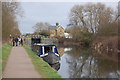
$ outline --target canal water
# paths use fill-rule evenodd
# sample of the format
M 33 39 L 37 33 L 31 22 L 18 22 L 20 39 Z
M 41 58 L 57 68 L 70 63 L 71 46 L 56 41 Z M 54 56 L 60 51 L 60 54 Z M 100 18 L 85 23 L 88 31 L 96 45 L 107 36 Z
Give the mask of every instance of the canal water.
M 59 52 L 61 56 L 60 65 L 60 69 L 58 70 L 58 74 L 59 74 L 64 78 L 117 78 L 119 77 L 120 79 L 120 69 L 118 67 L 118 54 L 116 53 L 112 54 L 114 53 L 102 53 L 104 54 L 95 53 L 89 48 L 72 47 L 58 47 L 58 52 Z
M 118 53 L 109 53 L 111 52 L 106 53 L 106 51 L 99 51 L 99 53 L 94 52 L 92 49 L 88 48 L 82 48 L 77 46 L 71 47 L 66 47 L 62 45 L 57 45 L 57 48 L 59 53 L 61 57 L 61 59 L 59 63 L 52 65 L 50 66 L 52 67 L 58 71 L 58 75 L 59 74 L 64 78 L 120 78 L 120 67 L 119 69 L 120 64 L 118 64 Z M 30 40 L 27 41 L 30 47 L 30 42 L 29 42 Z M 120 56 L 120 53 L 119 54 Z

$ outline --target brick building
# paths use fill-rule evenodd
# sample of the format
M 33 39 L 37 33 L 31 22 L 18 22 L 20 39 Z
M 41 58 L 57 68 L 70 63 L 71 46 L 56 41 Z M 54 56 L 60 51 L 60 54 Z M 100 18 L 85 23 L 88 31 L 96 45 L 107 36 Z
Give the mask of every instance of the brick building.
M 50 36 L 51 37 L 64 37 L 64 31 L 65 31 L 63 27 L 58 24 L 60 23 L 56 23 L 56 26 L 49 26 Z

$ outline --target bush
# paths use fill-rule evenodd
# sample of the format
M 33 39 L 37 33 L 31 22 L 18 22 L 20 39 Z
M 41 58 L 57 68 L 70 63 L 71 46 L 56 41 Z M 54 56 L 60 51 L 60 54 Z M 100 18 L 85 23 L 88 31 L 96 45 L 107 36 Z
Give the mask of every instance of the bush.
M 114 23 L 107 23 L 101 26 L 98 30 L 97 36 L 117 36 L 118 34 L 118 23 L 116 22 L 112 22 Z
M 92 42 L 92 38 L 93 34 L 88 32 L 84 32 L 86 33 L 81 33 L 82 37 L 81 36 L 81 41 L 85 43 L 85 46 L 90 46 L 91 42 Z
M 72 39 L 76 41 L 80 41 L 86 44 L 85 45 L 85 46 L 89 46 L 91 44 L 92 40 L 93 33 L 87 32 L 89 31 L 84 28 L 81 28 L 77 26 L 71 28 Z

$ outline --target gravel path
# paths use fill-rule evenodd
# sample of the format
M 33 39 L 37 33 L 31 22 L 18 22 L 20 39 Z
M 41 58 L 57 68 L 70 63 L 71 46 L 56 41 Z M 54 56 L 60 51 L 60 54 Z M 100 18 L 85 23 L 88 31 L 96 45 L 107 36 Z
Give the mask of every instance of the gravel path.
M 13 47 L 7 63 L 5 69 L 3 73 L 3 78 L 40 78 L 40 77 L 39 73 L 35 70 L 34 65 L 33 66 L 32 62 L 27 53 L 23 47 Z

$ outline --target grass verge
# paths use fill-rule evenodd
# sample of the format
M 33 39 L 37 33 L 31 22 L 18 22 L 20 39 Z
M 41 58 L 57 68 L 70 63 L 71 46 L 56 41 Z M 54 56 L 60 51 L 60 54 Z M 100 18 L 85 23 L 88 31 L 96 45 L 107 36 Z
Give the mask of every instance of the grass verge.
M 0 80 L 2 77 L 2 45 L 0 45 Z
M 8 58 L 12 48 L 12 44 L 8 43 L 9 44 L 3 44 L 2 47 L 2 51 L 0 53 L 0 63 L 1 61 L 0 66 L 2 62 L 2 70 L 3 72 L 4 70 L 4 69 L 8 60 Z M 1 60 L 2 58 L 2 61 Z
M 43 60 L 43 59 L 39 57 L 29 48 L 25 45 L 24 46 L 24 47 L 30 57 L 31 58 L 34 65 L 36 69 L 39 73 L 42 78 L 61 78 L 61 77 L 57 72 L 57 71 L 50 67 L 49 64 L 44 61 Z

